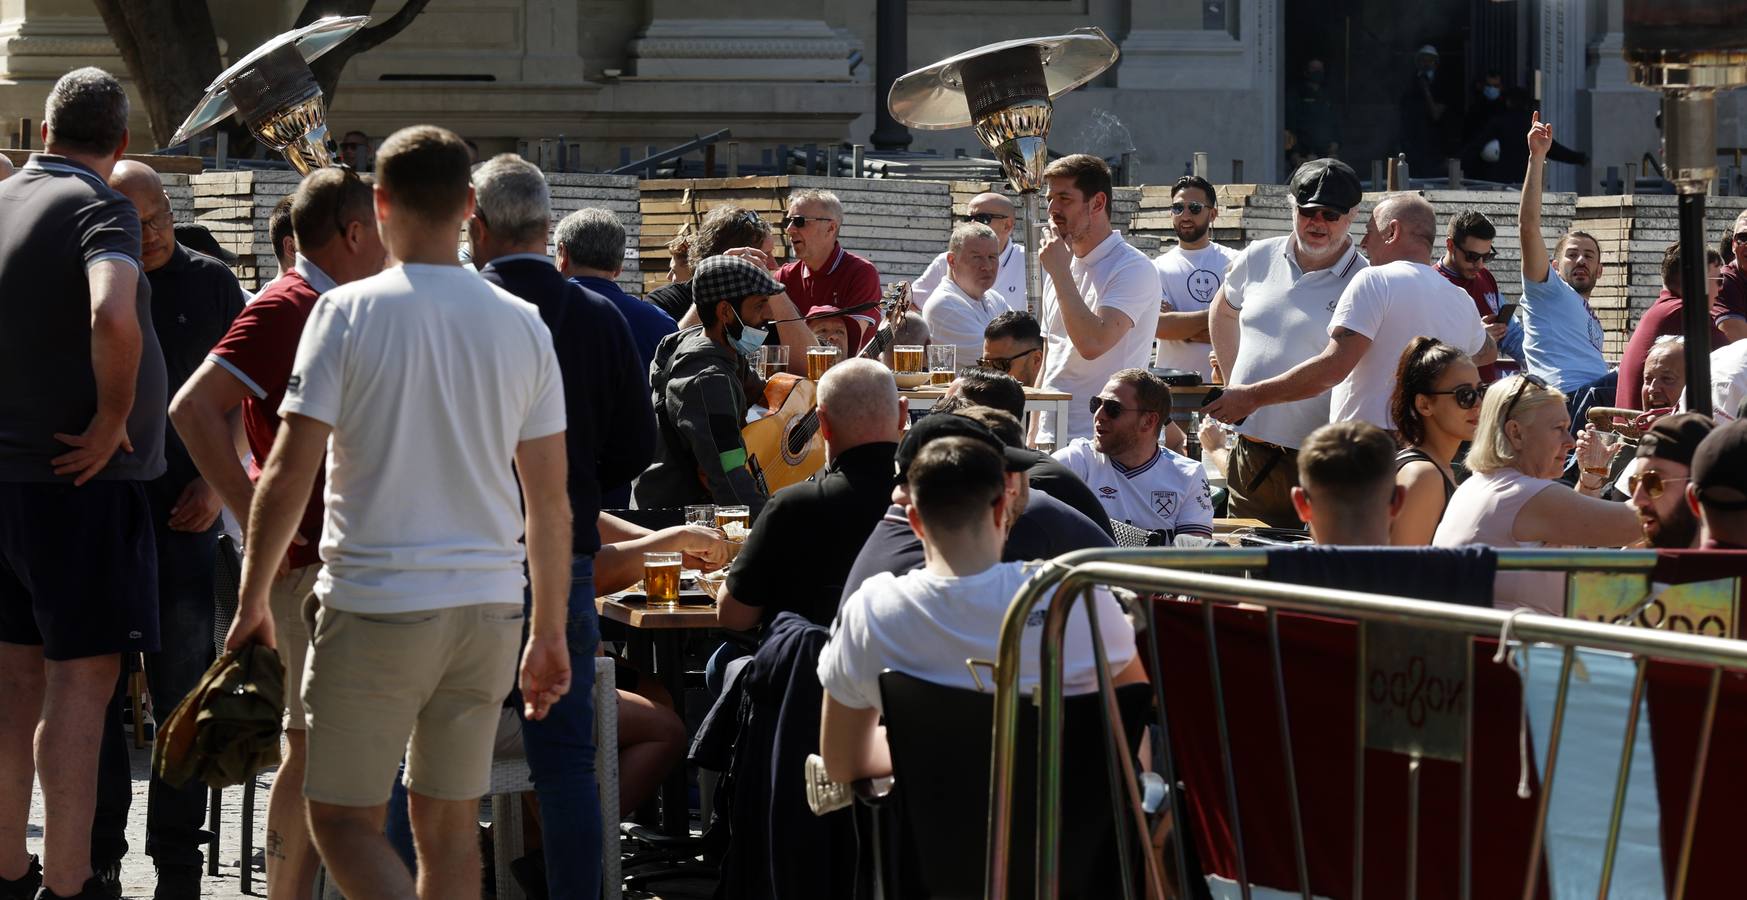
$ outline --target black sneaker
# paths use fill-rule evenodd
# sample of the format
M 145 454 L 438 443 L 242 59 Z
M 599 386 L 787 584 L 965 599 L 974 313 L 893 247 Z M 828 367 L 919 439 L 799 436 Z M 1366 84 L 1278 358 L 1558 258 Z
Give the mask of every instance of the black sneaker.
M 157 881 L 153 896 L 155 900 L 200 900 L 202 887 L 202 871 L 200 865 L 158 865 L 157 870 Z
M 68 896 L 57 895 L 45 885 L 38 889 L 35 900 L 113 900 L 118 896 L 118 892 L 113 892 L 99 877 L 94 875 L 87 880 L 78 893 Z
M 121 863 L 119 859 L 102 865 L 94 865 L 94 873 L 92 878 L 97 884 L 97 892 L 94 896 L 103 900 L 119 900 L 122 896 L 121 873 Z
M 42 870 L 39 858 L 32 854 L 25 873 L 19 878 L 14 880 L 0 879 L 0 900 L 33 900 L 42 882 Z

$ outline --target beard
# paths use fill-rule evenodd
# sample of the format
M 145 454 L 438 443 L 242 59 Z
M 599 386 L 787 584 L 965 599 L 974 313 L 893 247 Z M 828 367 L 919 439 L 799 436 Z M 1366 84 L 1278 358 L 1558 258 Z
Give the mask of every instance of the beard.
M 1176 227 L 1175 231 L 1180 243 L 1196 243 L 1203 239 L 1207 234 L 1210 228 L 1210 224 L 1197 225 L 1192 223 L 1187 225 Z
M 1641 519 L 1641 526 L 1651 547 L 1658 549 L 1686 549 L 1692 546 L 1698 532 L 1698 520 L 1683 501 L 1675 507 L 1670 515 L 1658 518 Z
M 1295 250 L 1302 256 L 1314 263 L 1325 264 L 1331 262 L 1344 252 L 1346 244 L 1342 234 L 1331 234 L 1328 246 L 1323 249 L 1309 247 L 1298 232 L 1294 230 L 1291 237 Z

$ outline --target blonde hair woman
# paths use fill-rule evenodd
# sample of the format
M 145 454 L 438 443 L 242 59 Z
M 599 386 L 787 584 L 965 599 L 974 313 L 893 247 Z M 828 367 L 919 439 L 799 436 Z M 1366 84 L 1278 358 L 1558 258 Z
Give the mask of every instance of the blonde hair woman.
M 1534 375 L 1518 375 L 1498 381 L 1486 394 L 1467 465 L 1474 474 L 1455 491 L 1434 536 L 1433 545 L 1447 547 L 1484 544 L 1499 548 L 1558 546 L 1619 547 L 1642 539 L 1636 515 L 1628 504 L 1605 501 L 1596 496 L 1605 484 L 1605 476 L 1584 475 L 1576 492 L 1557 480 L 1573 445 L 1563 394 Z M 1541 612 L 1562 615 L 1564 606 L 1563 576 L 1556 572 L 1499 574 L 1494 605 L 1506 608 L 1526 606 Z M 1605 458 L 1605 453 L 1586 431 L 1578 442 L 1580 459 Z

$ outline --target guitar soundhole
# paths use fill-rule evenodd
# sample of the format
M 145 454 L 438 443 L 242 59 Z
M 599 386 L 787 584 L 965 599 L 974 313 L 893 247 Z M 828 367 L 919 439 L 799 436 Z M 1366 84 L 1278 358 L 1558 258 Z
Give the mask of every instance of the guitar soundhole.
M 786 435 L 783 448 L 785 459 L 792 465 L 798 464 L 803 460 L 810 442 L 818 430 L 818 412 L 815 407 L 793 422 Z

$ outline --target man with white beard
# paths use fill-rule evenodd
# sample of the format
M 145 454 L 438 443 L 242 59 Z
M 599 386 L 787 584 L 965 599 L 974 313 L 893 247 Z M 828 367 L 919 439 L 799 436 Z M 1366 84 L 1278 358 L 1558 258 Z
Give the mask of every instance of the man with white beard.
M 1209 327 L 1214 351 L 1229 385 L 1248 385 L 1278 376 L 1322 352 L 1328 343 L 1328 327 L 1337 303 L 1349 281 L 1367 265 L 1348 233 L 1354 209 L 1362 199 L 1362 187 L 1353 169 L 1336 159 L 1306 161 L 1294 174 L 1288 187 L 1296 208 L 1293 234 L 1251 243 L 1231 264 L 1224 284 L 1211 302 Z M 1231 516 L 1259 519 L 1274 527 L 1296 528 L 1302 525 L 1290 498 L 1297 483 L 1297 448 L 1309 433 L 1329 421 L 1330 397 L 1326 392 L 1307 399 L 1261 407 L 1234 424 L 1241 439 L 1230 457 L 1228 476 Z M 1217 416 L 1220 400 L 1213 400 L 1208 409 Z

